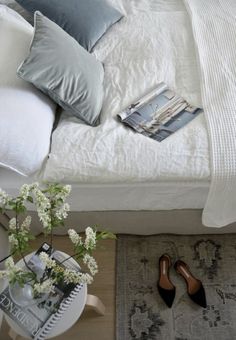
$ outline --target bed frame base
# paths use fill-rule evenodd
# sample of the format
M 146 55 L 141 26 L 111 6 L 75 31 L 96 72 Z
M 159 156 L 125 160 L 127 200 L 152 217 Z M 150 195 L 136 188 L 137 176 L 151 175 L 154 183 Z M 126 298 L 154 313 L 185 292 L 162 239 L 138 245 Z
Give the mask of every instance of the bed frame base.
M 84 230 L 87 226 L 96 226 L 102 229 L 106 229 L 115 233 L 129 234 L 146 235 L 165 233 L 182 234 L 215 234 L 236 233 L 236 223 L 230 225 L 222 228 L 213 228 L 203 226 L 201 220 L 202 210 L 193 210 L 190 209 L 186 210 L 156 211 L 100 211 L 78 212 L 70 212 L 70 213 L 66 221 L 67 228 L 73 228 L 80 232 Z M 41 232 L 42 228 L 35 212 L 31 212 L 32 220 L 32 226 L 35 234 L 39 234 Z M 60 234 L 62 235 L 67 233 L 67 229 L 61 227 L 56 230 L 56 234 Z M 0 219 L 0 223 L 7 227 L 7 219 L 5 214 L 4 218 Z M 7 213 L 10 218 L 12 213 Z

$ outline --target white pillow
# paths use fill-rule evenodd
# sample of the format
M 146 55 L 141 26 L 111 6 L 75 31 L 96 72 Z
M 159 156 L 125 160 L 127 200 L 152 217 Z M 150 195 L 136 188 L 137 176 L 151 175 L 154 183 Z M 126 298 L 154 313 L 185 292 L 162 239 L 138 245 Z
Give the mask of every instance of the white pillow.
M 33 35 L 33 27 L 28 23 L 17 13 L 6 6 L 0 5 L 0 166 L 9 168 L 23 175 L 29 175 L 40 169 L 49 152 L 50 144 L 50 140 L 55 114 L 55 105 L 51 100 L 30 84 L 20 79 L 16 74 L 16 70 L 28 54 L 30 45 Z

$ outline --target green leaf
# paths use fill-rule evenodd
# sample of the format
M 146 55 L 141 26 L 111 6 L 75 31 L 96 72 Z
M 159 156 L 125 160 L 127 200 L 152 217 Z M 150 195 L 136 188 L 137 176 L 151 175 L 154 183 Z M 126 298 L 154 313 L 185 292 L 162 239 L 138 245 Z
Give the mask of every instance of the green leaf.
M 27 197 L 27 201 L 29 201 L 31 203 L 33 203 L 33 197 L 29 196 Z
M 100 233 L 100 238 L 103 239 L 116 239 L 116 235 L 111 232 L 104 231 Z

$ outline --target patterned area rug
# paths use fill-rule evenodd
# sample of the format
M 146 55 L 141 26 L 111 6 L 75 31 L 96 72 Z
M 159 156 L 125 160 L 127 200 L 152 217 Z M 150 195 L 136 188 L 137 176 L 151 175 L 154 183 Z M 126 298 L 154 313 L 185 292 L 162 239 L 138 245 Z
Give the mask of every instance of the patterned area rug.
M 177 235 L 133 236 L 122 235 L 118 236 L 117 253 L 117 266 L 116 319 L 117 340 L 202 340 L 231 340 L 236 339 L 236 234 L 229 235 L 201 235 L 181 236 Z M 172 264 L 179 258 L 186 262 L 194 275 L 202 281 L 205 288 L 207 300 L 207 308 L 200 308 L 190 300 L 187 294 L 184 280 L 171 267 L 170 277 L 176 288 L 176 295 L 174 303 L 171 309 L 166 306 L 157 292 L 156 284 L 158 277 L 158 259 L 164 253 L 168 253 L 172 259 Z

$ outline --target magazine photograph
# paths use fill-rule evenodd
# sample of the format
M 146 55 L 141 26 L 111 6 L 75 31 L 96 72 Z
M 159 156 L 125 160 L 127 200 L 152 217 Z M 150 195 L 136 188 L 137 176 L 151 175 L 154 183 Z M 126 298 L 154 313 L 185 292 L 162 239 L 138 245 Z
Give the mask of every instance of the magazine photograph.
M 139 100 L 138 102 L 131 104 L 128 108 L 118 115 L 119 120 L 124 124 L 130 127 L 137 132 L 149 137 L 160 142 L 184 126 L 193 119 L 200 113 L 203 112 L 202 109 L 191 105 L 183 98 L 176 94 L 171 90 L 170 90 L 165 83 L 160 83 L 153 91 Z

